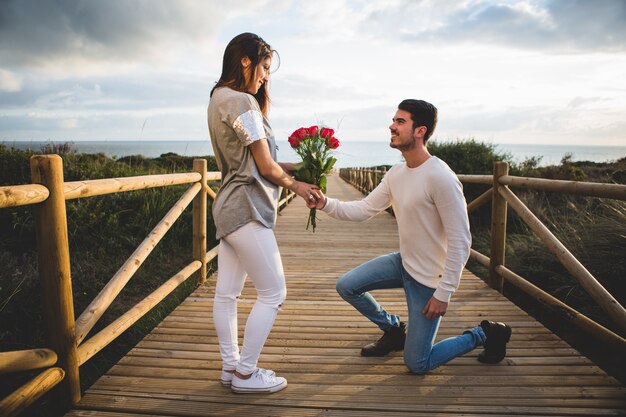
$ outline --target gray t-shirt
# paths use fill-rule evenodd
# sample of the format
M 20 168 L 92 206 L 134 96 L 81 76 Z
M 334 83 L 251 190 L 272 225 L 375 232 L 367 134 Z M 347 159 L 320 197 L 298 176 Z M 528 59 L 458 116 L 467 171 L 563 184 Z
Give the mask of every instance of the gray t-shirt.
M 219 239 L 235 231 L 251 221 L 257 221 L 268 228 L 273 228 L 276 220 L 278 196 L 278 187 L 260 175 L 248 145 L 260 139 L 267 139 L 272 158 L 276 161 L 276 148 L 274 135 L 267 119 L 261 112 L 258 102 L 252 95 L 236 91 L 226 87 L 220 87 L 213 92 L 208 108 L 208 120 L 209 132 L 216 161 L 222 176 L 221 187 L 213 204 L 213 215 L 216 226 L 216 238 Z

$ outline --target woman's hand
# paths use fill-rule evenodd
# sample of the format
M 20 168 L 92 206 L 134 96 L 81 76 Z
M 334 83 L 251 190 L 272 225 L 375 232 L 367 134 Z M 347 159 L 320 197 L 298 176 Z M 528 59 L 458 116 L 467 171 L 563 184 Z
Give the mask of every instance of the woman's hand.
M 295 183 L 292 189 L 296 194 L 304 199 L 307 204 L 308 208 L 315 208 L 315 206 L 319 200 L 323 199 L 323 195 L 321 191 L 318 186 L 299 181 L 295 181 Z
M 296 170 L 296 164 L 291 162 L 279 162 L 278 164 L 282 167 L 284 171 L 288 173 L 289 175 L 293 175 Z
M 296 180 L 287 174 L 285 167 L 289 168 L 289 164 L 293 167 L 294 164 L 288 163 L 277 163 L 271 157 L 266 139 L 261 139 L 249 145 L 252 154 L 260 174 L 273 183 L 291 190 L 304 199 L 308 203 L 316 203 L 322 196 L 319 186 L 310 184 Z

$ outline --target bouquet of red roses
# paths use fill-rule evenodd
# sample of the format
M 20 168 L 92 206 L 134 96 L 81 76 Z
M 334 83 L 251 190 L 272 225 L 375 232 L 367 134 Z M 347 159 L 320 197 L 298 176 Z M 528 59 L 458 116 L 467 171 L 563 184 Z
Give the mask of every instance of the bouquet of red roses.
M 319 186 L 322 192 L 326 193 L 327 175 L 331 170 L 337 160 L 332 155 L 332 150 L 336 149 L 339 145 L 339 141 L 334 135 L 334 130 L 326 127 L 311 126 L 307 128 L 302 127 L 296 130 L 290 135 L 288 140 L 291 146 L 301 158 L 302 162 L 296 165 L 295 179 Z M 309 215 L 306 230 L 311 225 L 314 233 L 316 226 L 316 209 L 311 209 Z

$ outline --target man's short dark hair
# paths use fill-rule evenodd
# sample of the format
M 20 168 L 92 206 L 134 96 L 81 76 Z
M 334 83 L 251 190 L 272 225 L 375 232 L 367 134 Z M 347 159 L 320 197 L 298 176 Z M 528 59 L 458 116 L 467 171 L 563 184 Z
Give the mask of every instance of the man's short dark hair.
M 437 123 L 437 108 L 433 105 L 423 100 L 407 99 L 401 102 L 398 106 L 398 109 L 410 112 L 413 123 L 413 130 L 420 126 L 425 126 L 427 130 L 424 136 L 424 142 L 426 143 L 434 131 Z

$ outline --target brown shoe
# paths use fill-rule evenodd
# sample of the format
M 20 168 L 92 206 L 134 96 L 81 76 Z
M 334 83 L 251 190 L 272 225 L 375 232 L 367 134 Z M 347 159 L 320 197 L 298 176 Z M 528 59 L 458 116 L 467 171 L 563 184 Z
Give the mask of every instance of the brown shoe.
M 404 347 L 406 336 L 406 325 L 402 321 L 399 326 L 390 328 L 392 329 L 386 331 L 380 339 L 373 343 L 368 344 L 361 349 L 361 356 L 371 357 L 375 356 L 379 357 L 388 355 L 391 351 L 400 351 L 404 349 Z
M 512 332 L 511 327 L 504 323 L 483 320 L 480 325 L 486 336 L 486 340 L 484 346 L 484 351 L 478 355 L 478 361 L 483 363 L 494 364 L 498 363 L 503 360 L 506 354 L 506 345 L 510 339 Z

